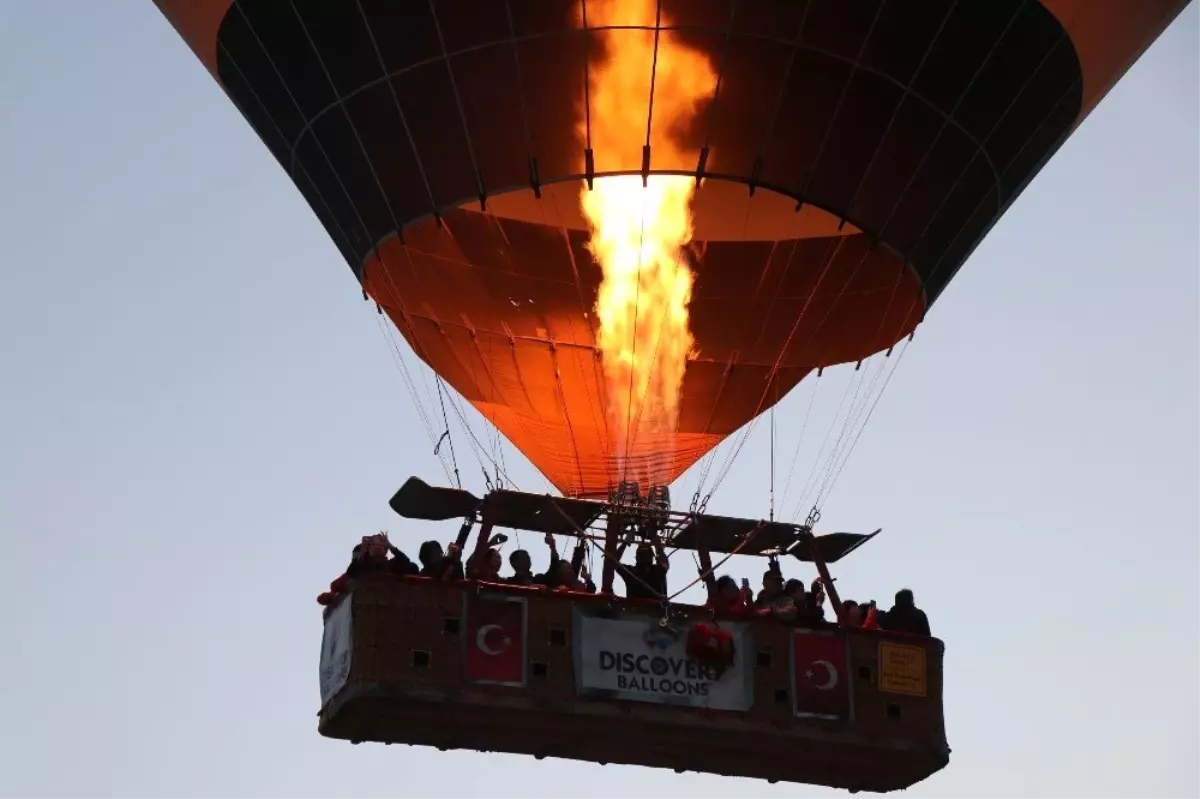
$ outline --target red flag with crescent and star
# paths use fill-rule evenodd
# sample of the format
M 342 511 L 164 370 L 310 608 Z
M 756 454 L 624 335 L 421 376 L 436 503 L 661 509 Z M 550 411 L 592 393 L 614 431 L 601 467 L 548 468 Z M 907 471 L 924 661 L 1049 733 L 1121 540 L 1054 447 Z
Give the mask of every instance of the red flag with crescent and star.
M 525 685 L 525 602 L 523 598 L 480 597 L 472 597 L 468 604 L 465 647 L 465 676 L 469 681 L 515 685 Z
M 842 636 L 812 632 L 796 631 L 793 640 L 793 663 L 795 710 L 796 715 L 834 719 L 848 719 L 850 715 L 850 677 L 848 669 L 846 640 Z

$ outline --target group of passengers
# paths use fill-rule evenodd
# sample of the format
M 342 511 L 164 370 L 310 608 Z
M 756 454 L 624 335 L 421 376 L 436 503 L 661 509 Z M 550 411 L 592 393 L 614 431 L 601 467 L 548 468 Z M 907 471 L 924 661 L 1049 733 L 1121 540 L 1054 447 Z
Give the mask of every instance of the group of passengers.
M 532 571 L 532 560 L 527 550 L 519 549 L 510 554 L 509 561 L 514 573 L 506 578 L 500 576 L 503 560 L 498 550 L 490 545 L 478 555 L 470 557 L 464 570 L 459 546 L 452 542 L 445 551 L 440 542 L 433 540 L 423 542 L 418 553 L 419 566 L 389 540 L 385 533 L 365 537 L 353 549 L 350 563 L 342 575 L 332 582 L 329 590 L 318 597 L 319 604 L 330 606 L 349 591 L 351 581 L 374 575 L 415 576 L 448 580 L 475 580 L 533 587 L 540 586 L 553 590 L 595 593 L 596 588 L 586 567 L 581 564 L 577 574 L 573 562 L 559 557 L 553 536 L 547 534 L 546 541 L 550 549 L 550 564 L 545 573 L 536 575 Z
M 776 562 L 763 574 L 761 591 L 754 595 L 747 580 L 743 579 L 740 589 L 733 577 L 725 575 L 710 583 L 708 606 L 716 611 L 736 616 L 747 615 L 773 618 L 782 622 L 804 625 L 825 623 L 825 584 L 819 576 L 808 587 L 799 579 L 784 579 Z M 886 612 L 878 609 L 874 600 L 861 604 L 851 599 L 843 600 L 840 624 L 866 630 L 882 630 L 927 636 L 931 635 L 926 613 L 916 607 L 912 590 L 902 589 L 895 596 L 895 605 Z
M 550 552 L 550 564 L 543 574 L 533 574 L 530 553 L 523 549 L 514 550 L 508 558 L 513 574 L 501 577 L 503 559 L 498 549 L 490 545 L 468 558 L 465 570 L 457 543 L 451 543 L 446 551 L 437 540 L 424 541 L 418 552 L 419 567 L 392 543 L 385 533 L 365 537 L 353 548 L 350 566 L 317 598 L 320 605 L 331 606 L 349 591 L 351 582 L 372 575 L 418 576 L 446 580 L 468 579 L 565 592 L 596 593 L 597 588 L 581 558 L 565 559 L 559 556 L 553 534 L 544 536 Z M 819 576 L 808 587 L 799 579 L 785 579 L 775 560 L 763 575 L 761 589 L 755 596 L 745 578 L 740 587 L 732 576 L 707 577 L 708 607 L 721 615 L 770 617 L 786 623 L 825 624 L 825 584 Z M 840 622 L 843 626 L 931 636 L 926 614 L 915 606 L 912 590 L 904 589 L 896 593 L 894 606 L 885 613 L 877 608 L 874 600 L 861 604 L 852 600 L 843 600 Z M 619 561 L 625 547 L 619 547 L 614 565 L 625 584 L 627 599 L 665 599 L 669 560 L 660 542 L 638 544 L 632 567 Z

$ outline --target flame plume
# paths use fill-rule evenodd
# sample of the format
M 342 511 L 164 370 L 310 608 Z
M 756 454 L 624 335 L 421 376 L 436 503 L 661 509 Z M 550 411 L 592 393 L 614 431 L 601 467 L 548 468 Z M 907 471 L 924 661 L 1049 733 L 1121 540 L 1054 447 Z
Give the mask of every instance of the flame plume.
M 688 311 L 694 278 L 684 253 L 693 233 L 691 204 L 695 189 L 694 177 L 653 174 L 643 188 L 641 175 L 596 177 L 592 191 L 584 183 L 578 197 L 591 234 L 587 247 L 604 273 L 595 308 L 599 323 L 597 345 L 602 355 L 610 421 L 617 433 L 619 466 L 625 478 L 659 484 L 670 464 L 655 456 L 676 432 L 682 383 L 692 342 Z M 692 121 L 700 103 L 713 95 L 717 77 L 706 55 L 687 46 L 673 30 L 660 31 L 656 57 L 654 35 L 657 0 L 590 0 L 587 5 L 589 27 L 645 25 L 649 31 L 614 30 L 602 33 L 607 56 L 590 70 L 590 125 L 581 117 L 580 136 L 590 136 L 598 170 L 628 168 L 631 157 L 639 164 L 642 146 L 646 143 L 648 106 L 653 76 L 651 155 L 655 165 L 695 164 L 698 154 L 679 145 L 675 133 Z M 672 24 L 664 14 L 661 27 Z

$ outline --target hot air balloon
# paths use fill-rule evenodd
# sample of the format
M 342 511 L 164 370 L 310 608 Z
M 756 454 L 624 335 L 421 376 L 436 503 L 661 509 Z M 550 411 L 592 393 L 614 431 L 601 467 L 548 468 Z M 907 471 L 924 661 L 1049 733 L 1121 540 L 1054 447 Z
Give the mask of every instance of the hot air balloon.
M 549 505 L 501 491 L 478 500 L 464 491 L 409 484 L 397 510 L 424 519 L 464 517 L 464 529 L 512 526 L 587 536 L 602 517 L 608 555 L 636 513 L 613 504 L 615 496 L 645 496 L 673 479 L 814 372 L 888 350 L 913 332 L 984 235 L 1119 78 L 1187 3 L 1178 0 L 430 0 L 155 0 L 158 6 L 277 158 L 340 250 L 356 279 L 422 360 L 504 434 L 564 495 Z M 471 682 L 472 653 L 501 651 L 480 629 L 474 589 L 406 586 L 362 591 L 326 626 L 326 640 L 344 643 L 330 668 L 359 699 L 329 696 L 321 730 L 337 737 L 481 748 L 715 771 L 880 790 L 912 784 L 947 762 L 940 698 L 940 642 L 885 642 L 840 630 L 840 668 L 817 669 L 822 684 L 849 686 L 847 713 L 805 715 L 796 709 L 798 645 L 786 634 L 753 624 L 744 688 L 751 701 L 695 714 L 641 705 L 634 735 L 624 693 L 577 700 L 569 643 L 591 622 L 543 598 L 513 597 L 478 613 L 519 614 L 526 653 L 504 679 Z M 694 513 L 671 521 L 654 522 L 677 545 L 706 554 L 748 548 L 762 555 L 803 555 L 822 567 L 845 552 L 823 549 L 809 525 L 766 526 Z M 760 756 L 718 751 L 702 724 L 752 730 Z M 528 745 L 507 734 L 498 706 L 528 710 Z M 477 691 L 468 702 L 453 698 L 466 682 Z M 396 632 L 399 618 L 423 622 Z

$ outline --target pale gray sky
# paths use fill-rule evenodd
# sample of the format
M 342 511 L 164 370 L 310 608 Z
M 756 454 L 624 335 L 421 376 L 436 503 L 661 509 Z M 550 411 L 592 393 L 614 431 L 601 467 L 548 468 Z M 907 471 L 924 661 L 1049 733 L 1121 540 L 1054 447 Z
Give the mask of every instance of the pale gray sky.
M 341 568 L 354 539 L 384 525 L 410 550 L 431 532 L 392 516 L 385 501 L 407 475 L 441 475 L 368 304 L 308 207 L 258 139 L 149 0 L 10 0 L 0 4 L 0 578 L 6 611 L 0 659 L 0 705 L 5 709 L 0 794 L 154 796 L 818 796 L 821 790 L 632 768 L 334 742 L 316 735 L 319 592 Z M 1080 128 L 979 248 L 922 326 L 825 509 L 828 529 L 886 530 L 837 569 L 844 594 L 883 599 L 910 585 L 947 645 L 945 706 L 952 756 L 949 768 L 909 791 L 912 796 L 1198 796 L 1198 455 L 1198 12 L 1193 4 Z M 767 438 L 757 430 L 710 508 L 720 512 L 765 515 Z M 804 386 L 781 406 L 780 451 L 790 457 L 807 397 Z M 458 452 L 474 488 L 477 473 L 464 442 Z M 820 399 L 839 392 L 835 369 Z

